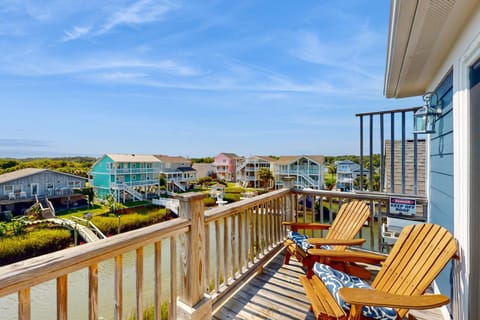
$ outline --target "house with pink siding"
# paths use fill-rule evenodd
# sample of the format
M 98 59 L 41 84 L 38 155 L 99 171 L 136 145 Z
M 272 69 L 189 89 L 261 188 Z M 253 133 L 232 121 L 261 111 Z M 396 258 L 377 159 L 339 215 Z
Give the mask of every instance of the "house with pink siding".
M 236 154 L 232 153 L 221 153 L 215 157 L 213 165 L 214 171 L 217 175 L 217 179 L 234 182 L 236 178 L 236 167 L 237 159 L 239 158 Z

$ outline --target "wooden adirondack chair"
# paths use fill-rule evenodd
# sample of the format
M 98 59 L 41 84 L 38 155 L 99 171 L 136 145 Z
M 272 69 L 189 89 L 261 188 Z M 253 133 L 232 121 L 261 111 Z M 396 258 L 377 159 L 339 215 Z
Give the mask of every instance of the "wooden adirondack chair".
M 315 275 L 310 279 L 304 276 L 300 277 L 313 311 L 318 319 L 371 319 L 372 312 L 377 313 L 385 312 L 395 319 L 401 319 L 408 314 L 409 309 L 428 309 L 438 307 L 446 304 L 450 301 L 447 296 L 435 294 L 423 294 L 426 290 L 449 261 L 456 256 L 457 247 L 455 239 L 447 230 L 440 226 L 431 224 L 420 224 L 405 227 L 401 233 L 390 254 L 369 288 L 363 285 L 359 285 L 354 276 L 346 281 L 345 275 L 334 270 L 328 270 L 328 266 L 320 264 L 315 264 Z M 342 284 L 338 289 L 335 284 L 337 280 Z M 342 259 L 339 252 L 335 258 Z M 352 260 L 352 253 L 348 256 Z M 338 300 L 339 296 L 344 302 Z M 360 258 L 361 253 L 357 253 Z
M 335 219 L 332 224 L 283 222 L 285 225 L 289 225 L 291 229 L 290 236 L 284 243 L 286 250 L 284 263 L 288 264 L 291 256 L 294 255 L 303 265 L 307 271 L 307 278 L 313 275 L 312 267 L 315 262 L 320 262 L 331 265 L 338 269 L 365 279 L 370 279 L 371 275 L 369 271 L 352 262 L 335 260 L 331 262 L 328 256 L 321 256 L 322 251 L 345 251 L 347 246 L 360 245 L 365 242 L 365 239 L 354 239 L 370 215 L 370 210 L 368 205 L 357 199 L 346 204 L 342 205 Z M 297 233 L 300 229 L 309 230 L 329 230 L 325 238 L 310 238 L 306 239 L 303 235 Z M 386 257 L 379 255 L 371 255 L 371 259 L 366 261 L 373 264 L 384 260 Z M 306 248 L 310 244 L 314 248 Z M 311 254 L 313 249 L 317 254 Z M 327 250 L 318 248 L 324 248 L 328 246 Z

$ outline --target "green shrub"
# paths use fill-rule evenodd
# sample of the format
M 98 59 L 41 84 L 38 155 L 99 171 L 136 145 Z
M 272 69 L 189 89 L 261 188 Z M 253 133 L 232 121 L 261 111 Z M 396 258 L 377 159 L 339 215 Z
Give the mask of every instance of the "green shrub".
M 207 197 L 203 199 L 205 207 L 212 207 L 216 205 L 216 199 L 209 197 Z
M 235 202 L 240 200 L 240 194 L 234 193 L 225 193 L 224 197 L 223 199 L 229 203 Z
M 240 194 L 246 191 L 245 190 L 245 189 L 241 187 L 231 186 L 233 187 L 226 187 L 224 191 L 226 193 L 233 193 Z
M 140 228 L 160 222 L 166 219 L 166 209 L 144 209 L 140 209 L 135 213 L 120 215 L 120 231 L 124 232 Z M 91 221 L 105 234 L 117 234 L 118 230 L 118 216 L 113 216 L 110 214 L 102 216 L 94 216 Z
M 33 257 L 60 250 L 69 246 L 72 242 L 71 232 L 64 229 L 40 229 L 28 233 L 24 235 L 8 237 L 0 239 L 0 265 L 5 265 Z
M 150 306 L 145 307 L 143 313 L 143 319 L 141 320 L 153 320 L 154 318 L 154 306 L 152 305 L 148 305 Z M 168 308 L 169 306 L 167 302 L 163 302 L 161 306 L 161 319 L 164 320 L 168 319 Z M 130 316 L 129 315 L 128 320 L 136 320 L 136 316 L 135 312 L 132 312 Z

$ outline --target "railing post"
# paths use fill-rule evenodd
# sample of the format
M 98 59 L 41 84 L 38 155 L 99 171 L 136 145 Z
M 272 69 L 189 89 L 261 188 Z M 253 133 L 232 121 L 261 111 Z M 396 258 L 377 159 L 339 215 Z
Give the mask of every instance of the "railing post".
M 206 267 L 205 246 L 206 242 L 205 237 L 204 208 L 203 199 L 205 195 L 201 193 L 187 193 L 176 196 L 180 200 L 179 217 L 191 220 L 191 225 L 190 232 L 181 237 L 181 252 L 182 274 L 180 295 L 177 302 L 177 318 L 186 319 L 210 319 L 212 316 L 212 302 L 210 296 L 205 294 L 206 290 L 206 278 L 205 265 Z
M 286 196 L 286 200 L 285 209 L 286 210 L 284 219 L 286 220 L 284 221 L 294 221 L 293 210 L 292 199 L 292 195 L 291 193 Z M 285 188 L 292 189 L 294 185 L 294 177 L 284 177 L 283 179 Z

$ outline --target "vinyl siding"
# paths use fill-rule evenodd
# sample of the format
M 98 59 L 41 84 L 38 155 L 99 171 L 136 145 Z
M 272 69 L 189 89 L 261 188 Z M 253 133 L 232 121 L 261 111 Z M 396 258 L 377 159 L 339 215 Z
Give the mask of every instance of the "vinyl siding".
M 453 233 L 454 231 L 454 202 L 453 149 L 453 117 L 452 106 L 453 78 L 451 72 L 439 86 L 436 91 L 442 102 L 442 116 L 436 121 L 436 132 L 431 134 L 430 149 L 430 194 L 429 198 L 431 218 L 431 222 L 443 226 Z M 451 283 L 451 278 L 452 266 L 448 265 L 437 278 L 436 282 L 441 292 L 451 297 L 452 288 Z

